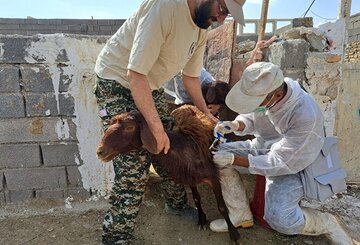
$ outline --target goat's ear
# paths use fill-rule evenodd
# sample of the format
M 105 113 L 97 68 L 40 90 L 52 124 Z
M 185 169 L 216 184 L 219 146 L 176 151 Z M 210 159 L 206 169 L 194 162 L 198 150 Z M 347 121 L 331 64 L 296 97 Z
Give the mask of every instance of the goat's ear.
M 206 92 L 205 99 L 207 103 L 208 104 L 212 104 L 216 97 L 216 91 L 214 86 L 209 86 Z
M 145 119 L 142 117 L 140 124 L 140 135 L 143 146 L 151 153 L 156 154 L 157 147 L 157 143 L 155 138 L 151 132 Z

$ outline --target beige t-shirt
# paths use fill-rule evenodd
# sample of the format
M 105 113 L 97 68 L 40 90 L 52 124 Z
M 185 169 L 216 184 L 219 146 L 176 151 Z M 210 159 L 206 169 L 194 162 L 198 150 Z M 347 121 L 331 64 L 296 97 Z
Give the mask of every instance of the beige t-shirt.
M 118 81 L 125 87 L 129 87 L 126 76 L 128 68 L 141 74 L 146 75 L 151 89 L 159 89 L 166 81 L 170 79 L 182 70 L 183 74 L 193 77 L 199 77 L 202 66 L 206 42 L 207 30 L 200 29 L 192 20 L 188 5 L 186 0 L 145 0 L 142 4 L 137 12 L 124 23 L 121 27 L 108 41 L 100 53 L 96 62 L 95 71 L 99 77 Z

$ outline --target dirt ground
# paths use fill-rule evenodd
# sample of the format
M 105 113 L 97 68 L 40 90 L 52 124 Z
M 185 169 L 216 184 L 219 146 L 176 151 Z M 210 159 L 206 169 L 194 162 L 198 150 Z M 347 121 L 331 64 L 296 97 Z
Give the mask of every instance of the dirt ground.
M 101 226 L 103 215 L 108 206 L 107 200 L 93 200 L 65 202 L 39 201 L 29 203 L 13 204 L 2 206 L 0 210 L 0 244 L 10 245 L 75 244 L 99 244 L 101 233 Z M 158 176 L 151 175 L 143 204 L 141 208 L 136 228 L 136 245 L 200 245 L 204 244 L 213 245 L 231 244 L 227 233 L 214 233 L 209 230 L 199 231 L 196 225 L 179 217 L 166 214 L 163 209 L 164 205 L 163 199 L 157 190 Z M 322 205 L 313 203 L 304 203 L 305 206 L 309 206 L 337 214 L 345 225 L 353 238 L 360 241 L 360 190 L 355 186 L 351 186 L 347 193 L 331 200 Z M 314 244 L 325 245 L 329 243 L 324 236 L 315 237 L 297 236 L 285 236 L 273 231 L 268 230 L 256 225 L 250 229 L 239 229 L 242 244 L 257 245 L 279 244 L 277 245 Z M 210 189 L 201 185 L 200 190 L 203 206 L 209 221 L 221 217 L 216 207 L 215 199 Z

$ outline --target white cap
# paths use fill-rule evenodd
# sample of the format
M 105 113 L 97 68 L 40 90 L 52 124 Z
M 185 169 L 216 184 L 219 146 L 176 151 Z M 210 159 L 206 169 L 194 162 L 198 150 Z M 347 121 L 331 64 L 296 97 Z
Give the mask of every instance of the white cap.
M 246 0 L 224 0 L 225 3 L 227 8 L 231 14 L 235 21 L 242 25 L 245 25 L 243 10 L 243 6 Z
M 232 110 L 240 114 L 250 113 L 256 109 L 264 100 L 268 94 L 272 92 L 278 88 L 283 84 L 284 80 L 283 74 L 278 66 L 268 62 L 256 62 L 249 66 L 245 69 L 241 78 L 231 89 L 227 95 L 225 101 L 226 105 Z

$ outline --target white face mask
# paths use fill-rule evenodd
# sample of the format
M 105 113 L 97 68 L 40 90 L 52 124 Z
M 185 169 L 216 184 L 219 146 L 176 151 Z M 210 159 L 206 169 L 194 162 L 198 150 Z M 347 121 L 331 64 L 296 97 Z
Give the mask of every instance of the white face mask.
M 275 94 L 275 92 L 271 97 L 268 103 L 263 106 L 259 106 L 252 112 L 259 113 L 264 113 L 269 110 L 269 109 L 275 105 L 276 101 L 274 102 L 270 105 L 269 104 L 272 100 Z

